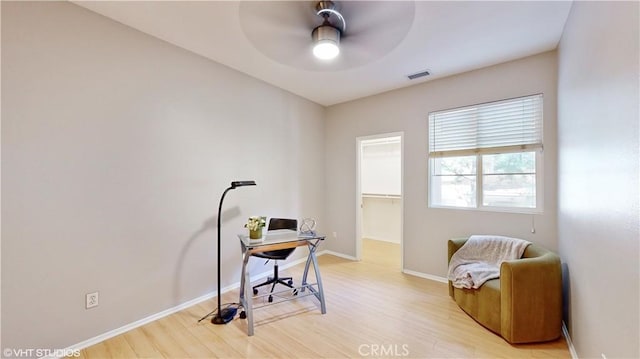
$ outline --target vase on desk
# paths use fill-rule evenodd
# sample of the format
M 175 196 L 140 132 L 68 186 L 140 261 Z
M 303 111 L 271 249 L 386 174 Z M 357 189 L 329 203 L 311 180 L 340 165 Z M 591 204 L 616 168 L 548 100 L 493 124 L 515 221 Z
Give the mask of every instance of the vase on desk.
M 262 227 L 261 227 L 256 230 L 250 230 L 249 233 L 249 238 L 252 239 L 258 239 L 262 238 Z

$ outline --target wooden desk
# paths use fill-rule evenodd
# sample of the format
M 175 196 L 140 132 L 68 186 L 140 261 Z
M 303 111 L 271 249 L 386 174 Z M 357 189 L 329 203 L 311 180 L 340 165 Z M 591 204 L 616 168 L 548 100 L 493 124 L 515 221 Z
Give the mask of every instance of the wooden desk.
M 250 283 L 250 274 L 246 267 L 252 254 L 262 252 L 303 246 L 307 246 L 309 250 L 302 279 L 301 284 L 293 289 L 271 293 L 276 294 L 296 290 L 300 293 L 304 293 L 308 290 L 307 294 L 298 294 L 295 299 L 312 295 L 316 297 L 320 304 L 322 314 L 326 314 L 326 308 L 324 295 L 320 272 L 317 261 L 316 252 L 320 242 L 325 239 L 325 235 L 313 234 L 301 234 L 296 231 L 290 230 L 275 230 L 271 231 L 267 231 L 261 242 L 250 240 L 246 234 L 242 234 L 238 235 L 240 242 L 243 256 L 243 260 L 239 303 L 244 309 L 241 318 L 247 317 L 248 325 L 248 336 L 254 335 L 253 310 L 253 295 Z M 308 283 L 307 279 L 309 268 L 312 263 L 316 279 L 316 283 Z M 274 304 L 276 304 L 283 301 L 279 301 Z

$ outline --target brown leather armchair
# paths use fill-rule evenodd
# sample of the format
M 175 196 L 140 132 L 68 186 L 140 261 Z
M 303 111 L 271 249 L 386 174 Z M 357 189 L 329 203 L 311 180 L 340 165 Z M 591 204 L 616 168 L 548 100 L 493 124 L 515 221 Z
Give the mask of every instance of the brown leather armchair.
M 561 263 L 558 255 L 532 243 L 526 249 L 521 259 L 503 262 L 500 269 L 500 278 L 487 281 L 478 289 L 465 289 L 455 288 L 449 280 L 449 294 L 464 311 L 483 326 L 501 336 L 510 343 L 525 343 L 555 340 L 561 335 L 562 317 L 562 282 Z M 465 243 L 467 239 L 453 239 L 448 241 L 448 260 L 450 261 L 453 254 Z

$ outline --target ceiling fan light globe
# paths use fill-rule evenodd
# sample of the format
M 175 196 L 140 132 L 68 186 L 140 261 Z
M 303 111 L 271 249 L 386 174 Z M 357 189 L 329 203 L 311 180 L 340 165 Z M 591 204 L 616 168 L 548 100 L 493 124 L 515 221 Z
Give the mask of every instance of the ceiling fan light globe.
M 340 30 L 328 24 L 324 24 L 315 28 L 312 33 L 313 49 L 314 56 L 319 59 L 328 60 L 335 58 L 340 52 L 339 46 L 340 42 Z
M 316 42 L 313 48 L 313 53 L 316 58 L 323 60 L 329 60 L 333 59 L 338 56 L 340 50 L 337 44 L 330 40 L 321 40 Z

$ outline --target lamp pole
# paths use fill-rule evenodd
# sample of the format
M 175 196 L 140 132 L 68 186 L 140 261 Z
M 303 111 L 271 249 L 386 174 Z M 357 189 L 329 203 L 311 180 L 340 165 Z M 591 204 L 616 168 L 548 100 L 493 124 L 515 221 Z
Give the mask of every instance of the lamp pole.
M 237 308 L 226 308 L 222 310 L 221 305 L 221 216 L 223 200 L 228 191 L 243 186 L 254 186 L 256 185 L 255 181 L 233 181 L 229 187 L 222 194 L 219 204 L 217 222 L 217 291 L 218 303 L 216 315 L 212 319 L 212 324 L 225 324 L 232 320 L 237 311 Z

